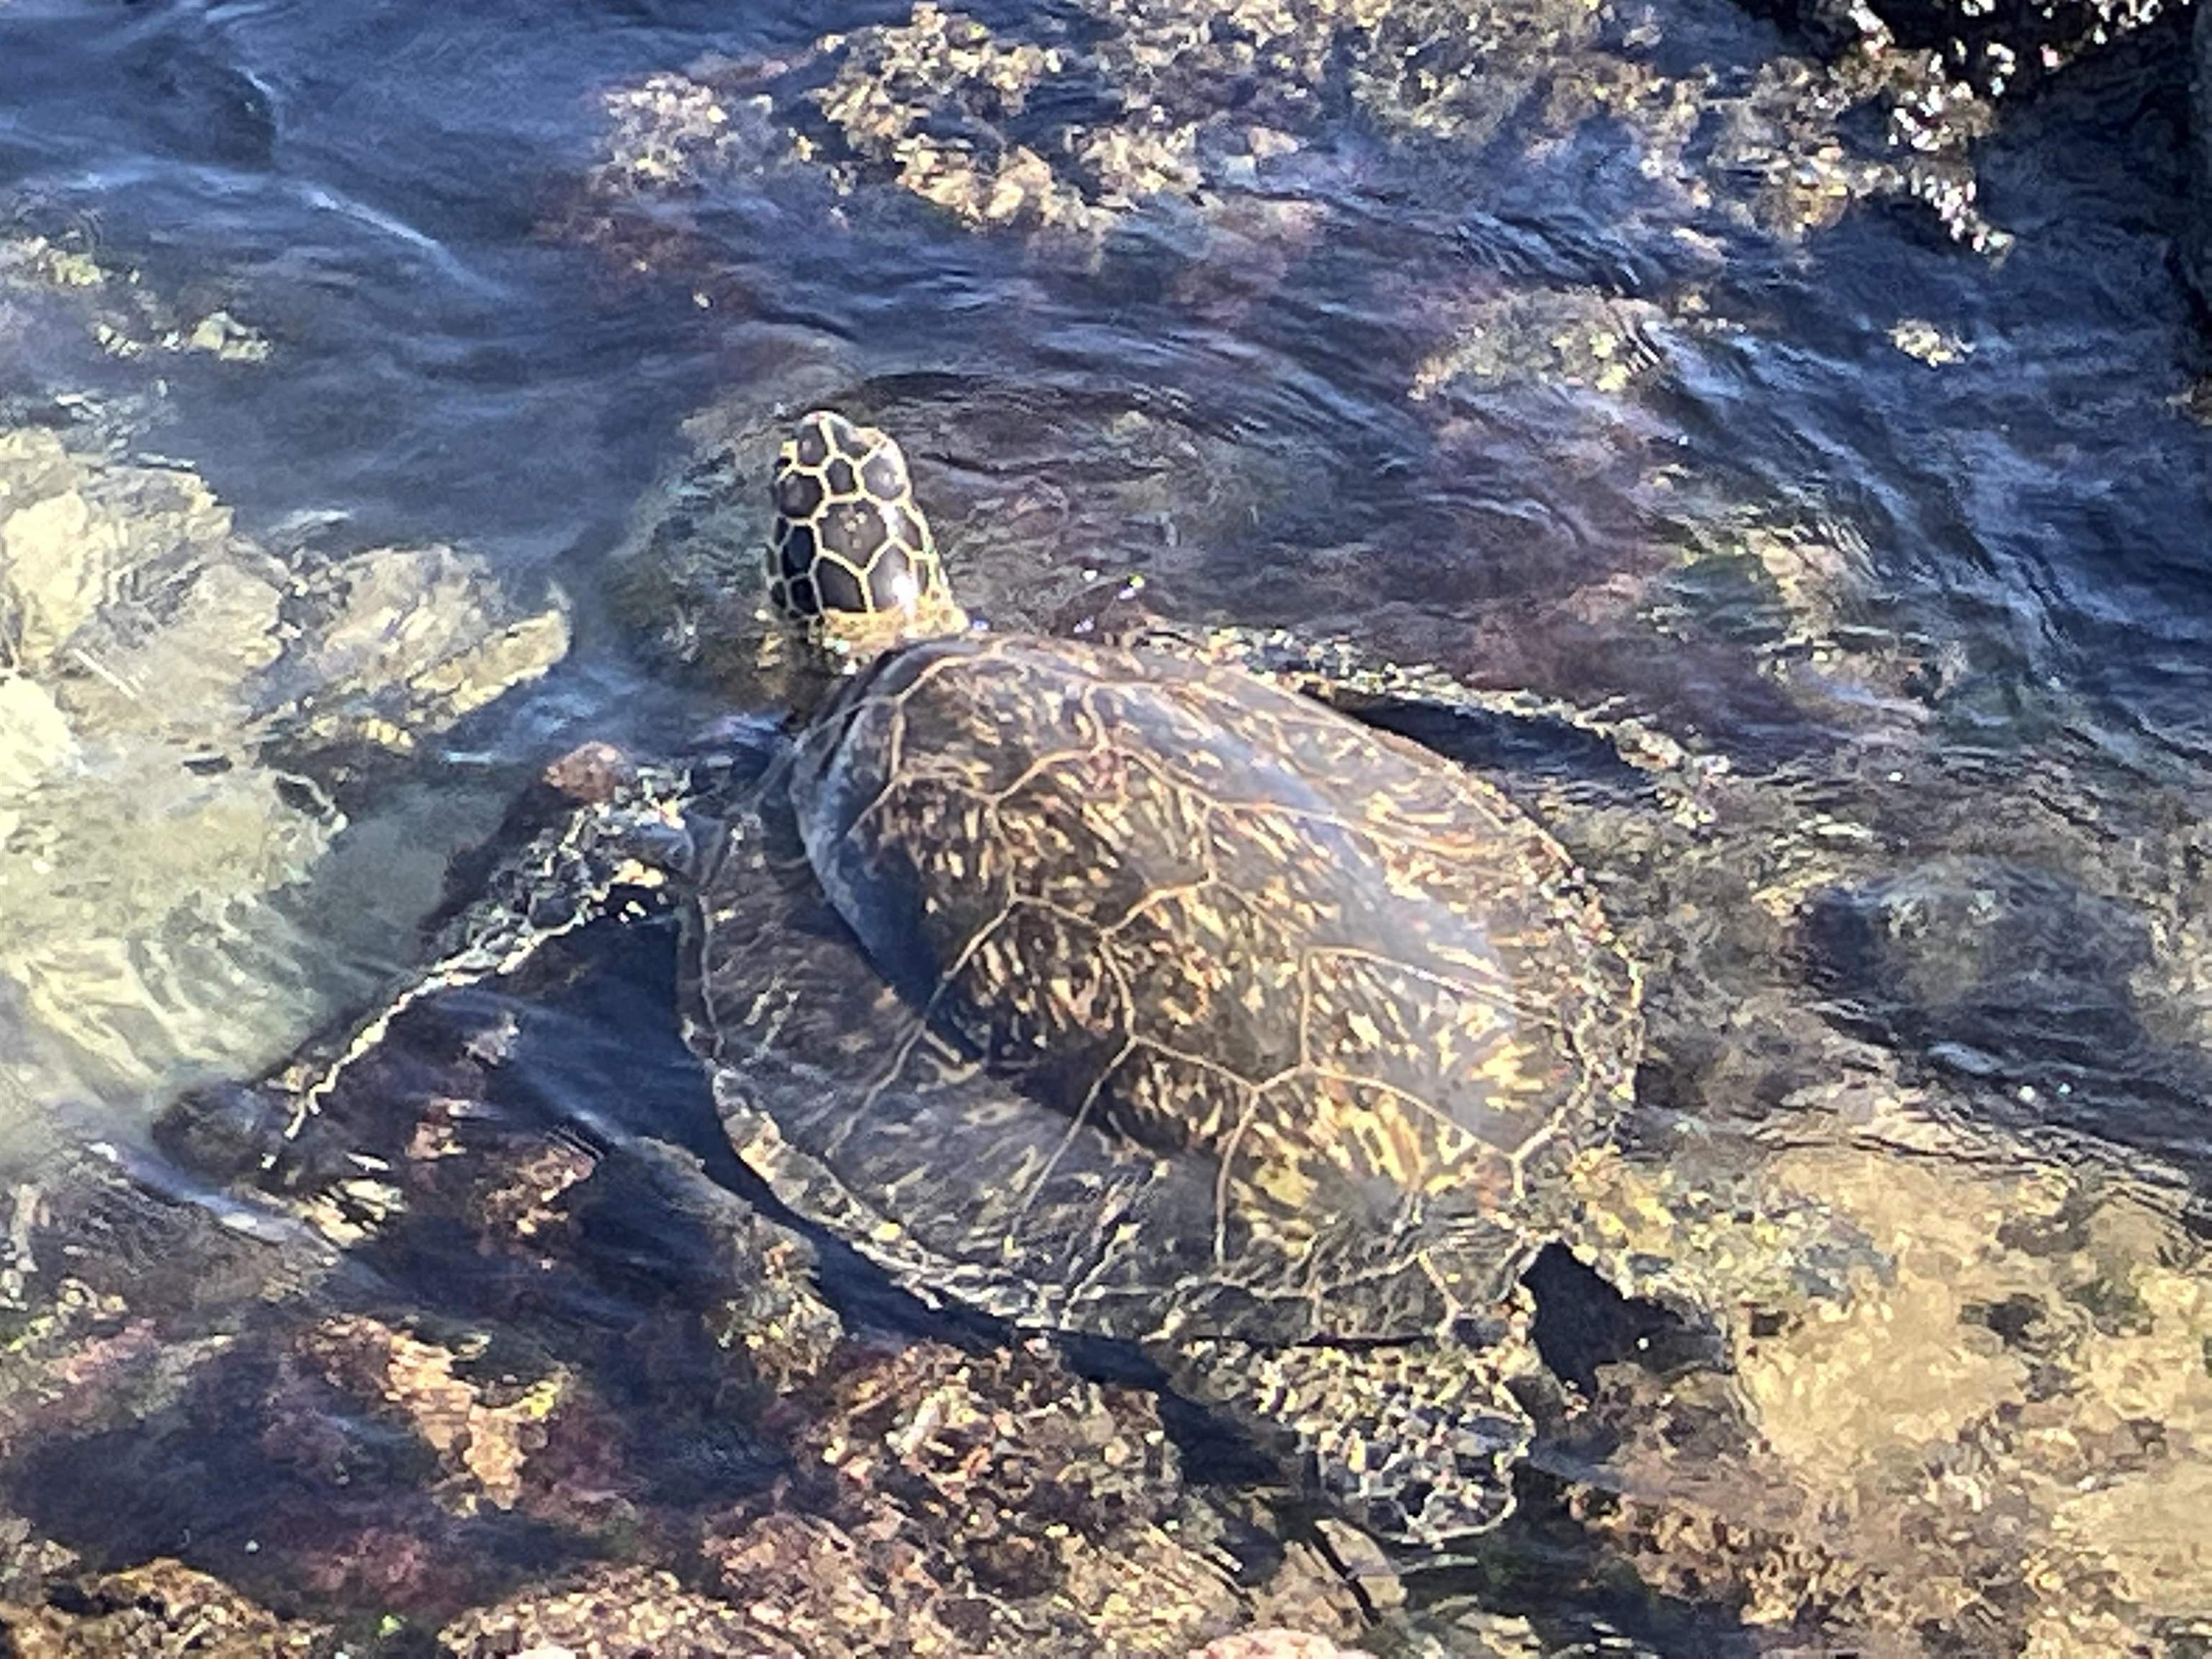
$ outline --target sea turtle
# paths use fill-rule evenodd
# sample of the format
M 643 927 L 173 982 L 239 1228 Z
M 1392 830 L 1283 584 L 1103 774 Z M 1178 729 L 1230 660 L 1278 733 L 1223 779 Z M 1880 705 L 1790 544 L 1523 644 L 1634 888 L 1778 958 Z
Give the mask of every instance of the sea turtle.
M 825 410 L 801 420 L 775 467 L 768 601 L 805 660 L 836 665 L 718 782 L 647 772 L 532 843 L 434 979 L 497 969 L 592 906 L 542 902 L 549 885 L 604 891 L 653 866 L 686 895 L 685 1017 L 732 1146 L 780 1200 L 921 1296 L 1037 1329 L 1136 1344 L 1187 1394 L 1289 1439 L 1322 1491 L 1387 1536 L 1421 1544 L 1482 1530 L 1504 1516 L 1529 1422 L 1504 1382 L 1531 1362 L 1527 1301 L 1515 1283 L 1547 1230 L 1542 1209 L 1559 1162 L 1602 1137 L 1629 1096 L 1641 1045 L 1638 975 L 1553 839 L 1497 790 L 1452 763 L 1209 650 L 1148 635 L 1117 644 L 975 629 L 954 599 L 895 441 Z

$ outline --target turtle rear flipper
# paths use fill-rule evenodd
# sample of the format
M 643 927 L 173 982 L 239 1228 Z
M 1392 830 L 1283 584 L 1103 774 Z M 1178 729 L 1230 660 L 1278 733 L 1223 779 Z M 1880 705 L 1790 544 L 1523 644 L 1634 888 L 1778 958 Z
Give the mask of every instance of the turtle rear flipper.
M 1548 775 L 1610 793 L 1646 797 L 1668 815 L 1686 823 L 1703 823 L 1711 816 L 1705 798 L 1709 764 L 1647 720 L 1615 702 L 1589 708 L 1528 690 L 1485 690 L 1436 665 L 1382 660 L 1352 640 L 1304 638 L 1284 630 L 1224 626 L 1189 628 L 1147 619 L 1121 622 L 1109 636 L 1146 650 L 1242 670 L 1297 692 L 1370 726 L 1409 738 L 1448 759 L 1486 773 Z
M 1530 1419 L 1506 1385 L 1507 1376 L 1531 1359 L 1518 1342 L 1478 1349 L 1451 1341 L 1423 1341 L 1370 1346 L 1298 1346 L 1275 1349 L 1225 1340 L 1188 1343 L 1165 1358 L 1179 1388 L 1258 1428 L 1290 1440 L 1320 1490 L 1386 1540 L 1425 1549 L 1495 1528 L 1513 1510 L 1512 1471 L 1534 1433 Z

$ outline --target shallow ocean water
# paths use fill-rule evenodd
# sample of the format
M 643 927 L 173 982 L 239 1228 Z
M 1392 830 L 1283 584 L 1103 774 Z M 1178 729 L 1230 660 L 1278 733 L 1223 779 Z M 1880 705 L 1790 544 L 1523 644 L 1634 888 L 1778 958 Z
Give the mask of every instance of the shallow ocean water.
M 1975 155 L 1981 212 L 2013 239 L 2001 258 L 1961 247 L 1911 203 L 1864 200 L 1808 230 L 1760 217 L 1750 175 L 1710 132 L 1665 154 L 1632 119 L 1559 118 L 1558 88 L 1499 53 L 1493 88 L 1425 132 L 1330 78 L 1285 115 L 1260 69 L 1199 119 L 1199 187 L 1127 205 L 1097 186 L 1080 228 L 970 223 L 896 185 L 879 160 L 793 155 L 781 135 L 830 70 L 817 37 L 902 21 L 901 8 L 679 5 L 328 7 L 0 0 L 0 228 L 110 273 L 96 291 L 29 278 L 0 311 L 3 422 L 193 471 L 258 545 L 288 555 L 450 543 L 526 606 L 557 594 L 574 642 L 550 671 L 440 726 L 399 761 L 283 757 L 329 802 L 316 853 L 240 899 L 205 971 L 98 1042 L 40 1012 L 68 1003 L 66 967 L 0 985 L 5 1146 L 26 1182 L 86 1139 L 145 1150 L 145 1125 L 183 1087 L 258 1072 L 408 964 L 446 864 L 544 762 L 588 737 L 653 751 L 695 741 L 748 694 L 715 654 L 717 588 L 746 575 L 777 422 L 827 397 L 904 437 L 956 581 L 994 625 L 1044 625 L 1131 577 L 1171 617 L 1279 624 L 1656 729 L 1723 782 L 1717 831 L 1677 848 L 1638 837 L 1633 789 L 1553 730 L 1418 730 L 1549 815 L 1656 960 L 1650 1109 L 1717 1136 L 1774 1125 L 1820 1068 L 1817 1048 L 1753 1082 L 1715 1011 L 1765 996 L 1968 1123 L 2068 1165 L 2121 1171 L 2201 1214 L 2212 1154 L 2212 439 L 2197 414 L 2201 328 L 2173 253 L 2188 203 L 2183 33 L 2155 28 L 2012 109 Z M 647 1133 L 620 1060 L 638 999 L 632 985 L 545 1012 L 515 1087 L 580 1133 Z M 1771 27 L 1723 5 L 1607 10 L 1599 42 L 1657 76 L 1729 96 L 1789 46 Z M 111 867 L 74 855 L 79 938 L 120 937 L 168 873 L 158 823 Z M 127 287 L 181 320 L 231 317 L 266 350 L 122 349 L 95 330 Z M 1101 118 L 1110 88 L 1071 72 L 964 131 L 971 146 Z M 997 36 L 1079 48 L 1109 30 L 1110 7 L 978 9 Z M 720 102 L 708 139 L 674 138 L 684 106 L 650 89 L 678 70 Z M 1785 921 L 1769 932 L 1697 919 L 1749 893 Z M 98 1496 L 48 1524 L 88 1540 L 107 1525 Z M 123 1528 L 110 1553 L 173 1547 L 158 1525 Z

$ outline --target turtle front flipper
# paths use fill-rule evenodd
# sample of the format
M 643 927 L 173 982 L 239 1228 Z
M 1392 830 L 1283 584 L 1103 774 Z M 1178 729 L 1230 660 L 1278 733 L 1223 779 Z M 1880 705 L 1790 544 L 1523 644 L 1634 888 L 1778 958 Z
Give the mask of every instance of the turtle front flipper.
M 1535 1364 L 1524 1339 L 1514 1333 L 1498 1344 L 1475 1347 L 1445 1340 L 1365 1346 L 1307 1345 L 1274 1348 L 1224 1340 L 1189 1343 L 1163 1357 L 1180 1389 L 1291 1445 L 1318 1490 L 1379 1535 L 1401 1545 L 1428 1549 L 1497 1527 L 1513 1510 L 1512 1472 L 1533 1436 L 1530 1419 L 1505 1383 L 1509 1376 Z
M 456 869 L 451 886 L 475 896 L 448 909 L 435 926 L 425 963 L 398 975 L 371 1007 L 327 1030 L 256 1085 L 207 1090 L 177 1102 L 157 1132 L 204 1175 L 277 1170 L 294 1163 L 295 1146 L 349 1068 L 379 1045 L 403 1014 L 428 998 L 501 977 L 521 967 L 549 943 L 628 906 L 643 903 L 688 877 L 696 855 L 687 812 L 698 787 L 690 771 L 638 766 L 605 744 L 588 744 L 550 766 L 469 869 Z

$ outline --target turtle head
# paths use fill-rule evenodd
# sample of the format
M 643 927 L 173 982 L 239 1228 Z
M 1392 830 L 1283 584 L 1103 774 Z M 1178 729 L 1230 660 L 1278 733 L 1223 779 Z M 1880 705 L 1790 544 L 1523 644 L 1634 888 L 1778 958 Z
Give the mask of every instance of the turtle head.
M 860 661 L 908 641 L 966 631 L 969 619 L 952 598 L 927 523 L 914 501 L 907 460 L 896 442 L 878 428 L 860 426 L 834 411 L 817 410 L 803 416 L 782 446 L 771 483 L 775 517 L 765 566 L 769 605 L 780 621 L 824 651 Z

